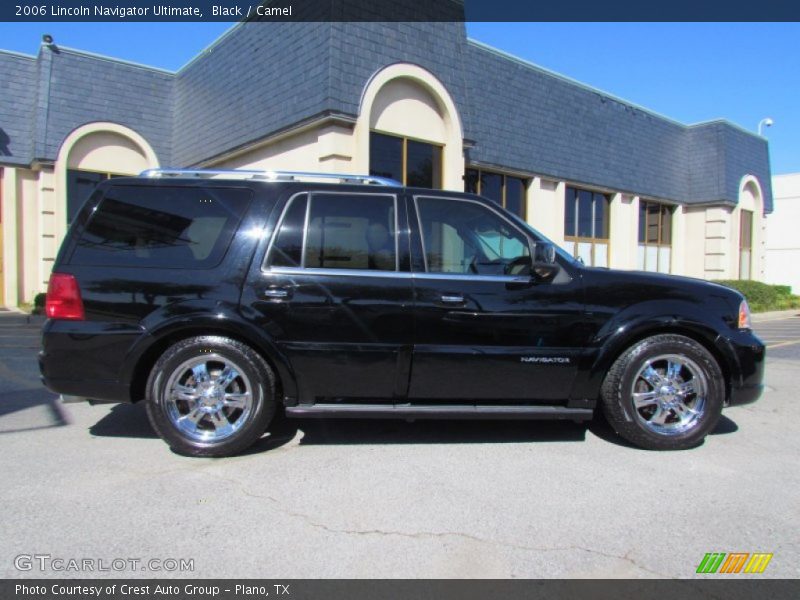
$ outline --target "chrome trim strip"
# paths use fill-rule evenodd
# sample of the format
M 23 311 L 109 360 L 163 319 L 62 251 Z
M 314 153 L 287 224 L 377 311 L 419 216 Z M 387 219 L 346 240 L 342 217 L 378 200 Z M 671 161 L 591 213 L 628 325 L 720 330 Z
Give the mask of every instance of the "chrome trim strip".
M 304 195 L 308 196 L 308 192 L 300 192 L 293 195 L 289 198 L 270 238 L 261 268 L 262 272 L 267 270 L 271 255 L 272 249 L 289 209 L 296 198 Z M 308 204 L 306 207 L 306 216 L 308 213 Z
M 310 215 L 312 207 L 312 202 L 313 194 L 309 192 L 306 207 L 306 212 L 304 218 L 302 237 L 301 256 L 300 267 L 304 268 L 306 264 L 307 254 L 307 249 Z
M 286 267 L 273 267 L 263 271 L 264 274 L 288 275 L 333 276 L 351 277 L 355 276 L 370 277 L 390 277 L 400 279 L 410 279 L 433 280 L 490 282 L 513 283 L 529 283 L 531 278 L 523 276 L 479 275 L 440 273 L 418 273 L 395 271 L 363 270 L 355 269 L 332 269 L 315 268 L 311 269 Z
M 336 180 L 342 183 L 358 183 L 396 187 L 402 187 L 401 183 L 393 179 L 379 176 L 351 174 L 295 171 L 267 170 L 184 169 L 162 168 L 146 169 L 140 173 L 141 177 L 157 178 L 162 177 L 183 177 L 206 178 L 219 177 L 235 179 L 254 179 L 270 181 L 293 181 L 305 179 L 311 179 Z

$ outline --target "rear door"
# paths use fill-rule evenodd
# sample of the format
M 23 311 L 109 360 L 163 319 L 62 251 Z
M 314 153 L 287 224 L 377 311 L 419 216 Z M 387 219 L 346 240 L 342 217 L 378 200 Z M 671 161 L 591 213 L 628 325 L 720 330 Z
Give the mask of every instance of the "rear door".
M 277 228 L 260 267 L 251 271 L 252 276 L 244 292 L 243 303 L 259 313 L 258 320 L 291 364 L 297 378 L 300 403 L 316 403 L 359 398 L 390 403 L 406 394 L 412 342 L 412 289 L 408 261 L 408 237 L 399 233 L 407 216 L 395 193 L 311 190 L 286 197 Z
M 582 337 L 580 325 L 583 313 L 579 283 L 563 270 L 551 283 L 537 282 L 529 275 L 533 239 L 498 208 L 475 199 L 418 195 L 407 199 L 411 231 L 415 300 L 415 341 L 409 399 L 474 400 L 554 401 L 567 398 L 576 372 Z

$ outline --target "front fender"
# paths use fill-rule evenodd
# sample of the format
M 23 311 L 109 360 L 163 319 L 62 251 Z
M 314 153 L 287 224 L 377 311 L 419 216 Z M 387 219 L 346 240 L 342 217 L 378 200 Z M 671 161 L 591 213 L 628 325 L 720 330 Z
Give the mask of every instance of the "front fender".
M 738 360 L 725 335 L 730 326 L 720 317 L 710 320 L 708 312 L 701 313 L 694 303 L 674 302 L 667 306 L 661 300 L 633 305 L 617 313 L 601 327 L 591 341 L 579 367 L 579 372 L 571 397 L 579 399 L 599 399 L 602 384 L 608 371 L 616 360 L 625 350 L 644 338 L 660 334 L 670 333 L 687 336 L 699 342 L 715 356 L 726 380 L 726 389 L 730 389 L 732 373 L 738 372 Z

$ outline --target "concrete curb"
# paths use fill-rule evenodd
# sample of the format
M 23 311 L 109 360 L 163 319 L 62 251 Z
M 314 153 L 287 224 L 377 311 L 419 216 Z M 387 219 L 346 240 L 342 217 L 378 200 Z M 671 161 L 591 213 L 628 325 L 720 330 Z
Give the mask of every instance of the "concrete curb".
M 800 316 L 800 309 L 791 309 L 793 310 L 773 311 L 752 314 L 752 322 L 757 323 L 786 319 L 798 316 Z

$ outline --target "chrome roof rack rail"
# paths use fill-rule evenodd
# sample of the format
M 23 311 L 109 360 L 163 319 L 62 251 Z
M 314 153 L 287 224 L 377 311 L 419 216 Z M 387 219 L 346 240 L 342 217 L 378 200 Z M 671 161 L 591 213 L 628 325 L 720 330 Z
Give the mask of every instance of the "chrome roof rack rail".
M 267 170 L 229 170 L 156 168 L 142 171 L 140 176 L 154 178 L 166 177 L 181 178 L 204 178 L 253 179 L 269 181 L 320 180 L 335 180 L 341 183 L 356 183 L 389 186 L 402 186 L 402 183 L 390 178 L 377 176 L 333 173 Z

